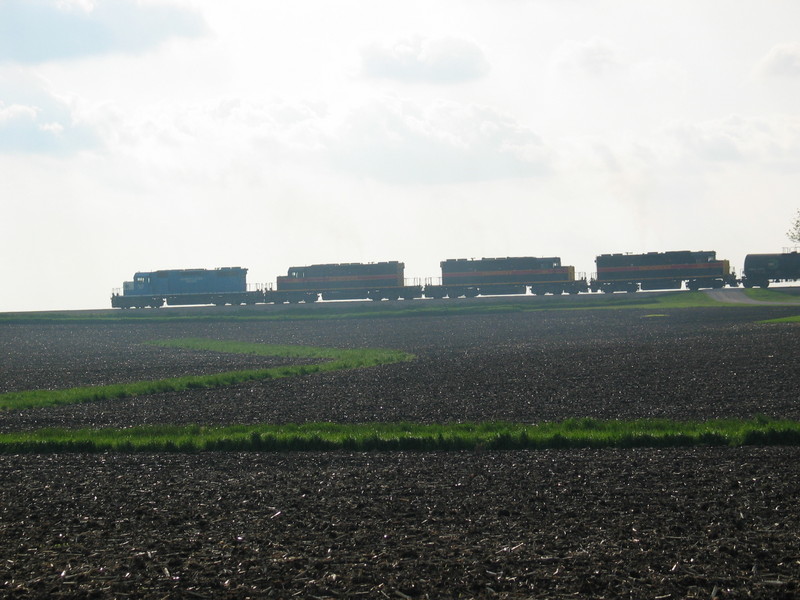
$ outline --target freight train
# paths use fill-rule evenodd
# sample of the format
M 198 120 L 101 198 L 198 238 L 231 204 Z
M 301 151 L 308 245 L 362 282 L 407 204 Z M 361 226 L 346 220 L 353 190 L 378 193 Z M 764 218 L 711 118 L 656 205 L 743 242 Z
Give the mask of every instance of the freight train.
M 714 251 L 673 251 L 638 254 L 604 254 L 596 257 L 597 273 L 591 280 L 577 276 L 573 266 L 562 265 L 560 257 L 517 257 L 443 260 L 440 264 L 442 277 L 436 282 L 408 282 L 404 275 L 404 263 L 398 262 L 316 264 L 289 268 L 286 275 L 278 276 L 275 287 L 248 288 L 245 268 L 234 267 L 136 272 L 132 281 L 124 282 L 122 291 L 114 290 L 111 299 L 112 308 L 142 308 L 168 305 L 286 303 L 311 303 L 320 300 L 389 300 L 427 298 L 450 298 L 520 294 L 573 294 L 585 292 L 634 292 L 639 290 L 720 288 L 725 286 L 766 287 L 772 282 L 800 280 L 800 254 L 796 252 L 777 254 L 750 254 L 746 256 L 743 279 L 738 281 L 727 260 L 718 260 Z

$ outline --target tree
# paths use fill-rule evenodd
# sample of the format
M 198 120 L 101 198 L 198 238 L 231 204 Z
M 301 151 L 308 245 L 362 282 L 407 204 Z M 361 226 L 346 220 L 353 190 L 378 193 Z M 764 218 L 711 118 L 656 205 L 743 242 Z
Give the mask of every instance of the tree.
M 800 210 L 798 210 L 794 220 L 790 229 L 787 234 L 790 240 L 800 245 Z

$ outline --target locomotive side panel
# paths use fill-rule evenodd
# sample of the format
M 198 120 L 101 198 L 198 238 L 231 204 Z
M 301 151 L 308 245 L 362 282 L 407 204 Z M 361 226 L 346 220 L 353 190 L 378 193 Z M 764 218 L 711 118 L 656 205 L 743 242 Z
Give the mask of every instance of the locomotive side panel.
M 238 292 L 246 292 L 246 277 L 247 269 L 233 267 L 231 268 L 221 268 L 212 270 L 202 269 L 194 269 L 161 271 L 155 272 L 156 281 L 164 283 L 165 289 L 159 291 L 170 294 L 196 294 Z
M 278 276 L 276 286 L 276 292 L 270 296 L 278 302 L 291 301 L 313 301 L 318 294 L 324 299 L 396 299 L 400 297 L 408 298 L 421 296 L 421 289 L 417 286 L 406 286 L 404 282 L 404 263 L 396 261 L 365 263 L 319 264 L 299 267 L 291 267 L 285 276 Z
M 264 296 L 258 291 L 247 291 L 246 277 L 247 269 L 239 267 L 223 267 L 215 269 L 177 269 L 135 273 L 132 281 L 124 282 L 122 295 L 114 294 L 112 298 L 112 307 L 125 308 L 159 307 L 166 303 L 170 305 L 213 304 L 230 304 L 253 303 L 261 301 Z
M 570 270 L 566 267 L 560 267 L 560 258 L 544 258 L 522 257 L 524 258 L 464 259 L 449 259 L 441 263 L 443 285 L 469 285 L 514 284 L 528 285 L 532 283 L 568 280 Z
M 715 251 L 673 251 L 660 253 L 654 252 L 643 254 L 609 254 L 597 256 L 596 260 L 597 270 L 596 280 L 592 283 L 592 289 L 609 292 L 618 291 L 635 291 L 639 289 L 680 289 L 685 281 L 690 289 L 705 287 L 717 288 L 735 283 L 727 260 L 717 260 Z
M 382 263 L 366 263 L 322 264 L 299 267 L 291 267 L 288 271 L 286 276 L 278 276 L 276 290 L 283 291 L 314 291 L 318 292 L 389 287 L 398 287 L 403 285 L 403 279 L 404 267 L 403 263 L 393 261 Z
M 501 258 L 466 259 L 448 259 L 440 263 L 442 273 L 441 286 L 427 286 L 426 295 L 432 297 L 440 297 L 475 296 L 481 294 L 525 294 L 529 285 L 535 293 L 558 293 L 580 291 L 580 285 L 575 280 L 574 267 L 561 265 L 560 257 L 507 257 Z M 583 292 L 587 288 L 584 281 Z

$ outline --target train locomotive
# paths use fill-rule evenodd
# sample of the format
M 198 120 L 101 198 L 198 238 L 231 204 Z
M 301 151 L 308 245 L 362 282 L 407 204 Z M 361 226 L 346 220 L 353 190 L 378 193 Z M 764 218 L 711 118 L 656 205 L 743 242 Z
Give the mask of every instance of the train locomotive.
M 440 263 L 442 275 L 440 284 L 430 284 L 425 286 L 425 296 L 431 298 L 442 298 L 475 297 L 481 295 L 498 295 L 525 294 L 529 288 L 533 294 L 551 294 L 573 293 L 588 291 L 586 278 L 576 279 L 574 266 L 562 266 L 560 257 L 506 257 L 504 258 L 458 259 L 448 259 Z
M 422 298 L 423 293 L 421 285 L 407 285 L 404 276 L 404 263 L 396 261 L 364 263 L 319 264 L 289 268 L 286 276 L 277 276 L 276 291 L 265 291 L 265 301 L 278 303 L 287 302 L 314 302 L 320 297 L 324 300 L 350 300 L 354 299 L 389 300 Z
M 800 253 L 796 252 L 773 254 L 748 254 L 745 258 L 743 284 L 746 288 L 758 287 L 767 288 L 771 282 L 779 282 L 800 280 Z
M 214 269 L 193 269 L 163 270 L 135 273 L 132 281 L 123 282 L 122 294 L 116 291 L 112 294 L 111 302 L 113 308 L 133 308 L 160 307 L 164 305 L 185 305 L 208 304 L 222 305 L 229 304 L 251 304 L 263 302 L 263 292 L 259 290 L 248 291 L 246 280 L 247 269 L 239 267 L 225 267 Z
M 685 284 L 691 290 L 698 290 L 702 288 L 721 288 L 727 285 L 737 285 L 736 276 L 730 271 L 729 260 L 717 260 L 715 251 L 670 251 L 639 254 L 603 254 L 596 257 L 597 275 L 590 285 L 592 291 L 613 292 L 619 291 L 634 292 L 638 290 L 679 289 Z
M 737 286 L 740 282 L 730 268 L 729 261 L 717 259 L 715 251 L 670 251 L 639 254 L 603 254 L 596 257 L 597 274 L 587 283 L 586 277 L 576 277 L 574 267 L 561 264 L 561 257 L 517 257 L 466 259 L 448 259 L 441 262 L 441 278 L 438 283 L 408 282 L 404 276 L 404 262 L 314 264 L 289 268 L 286 275 L 277 276 L 276 287 L 249 289 L 246 280 L 247 268 L 227 267 L 213 269 L 191 269 L 139 272 L 112 294 L 111 303 L 113 308 L 138 308 L 200 304 L 311 303 L 320 300 L 389 300 L 427 298 L 435 299 L 518 294 L 574 294 L 584 292 L 635 292 L 639 290 L 699 289 Z M 741 281 L 746 287 L 767 287 L 771 282 L 800 281 L 800 252 L 779 254 L 748 254 L 745 259 L 744 275 Z

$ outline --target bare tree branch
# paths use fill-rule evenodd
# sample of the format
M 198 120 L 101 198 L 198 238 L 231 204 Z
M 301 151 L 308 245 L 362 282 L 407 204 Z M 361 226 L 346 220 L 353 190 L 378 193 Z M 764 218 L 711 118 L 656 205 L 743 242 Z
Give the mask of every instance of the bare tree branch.
M 795 243 L 800 244 L 800 208 L 797 213 L 790 229 L 787 233 L 788 238 Z

